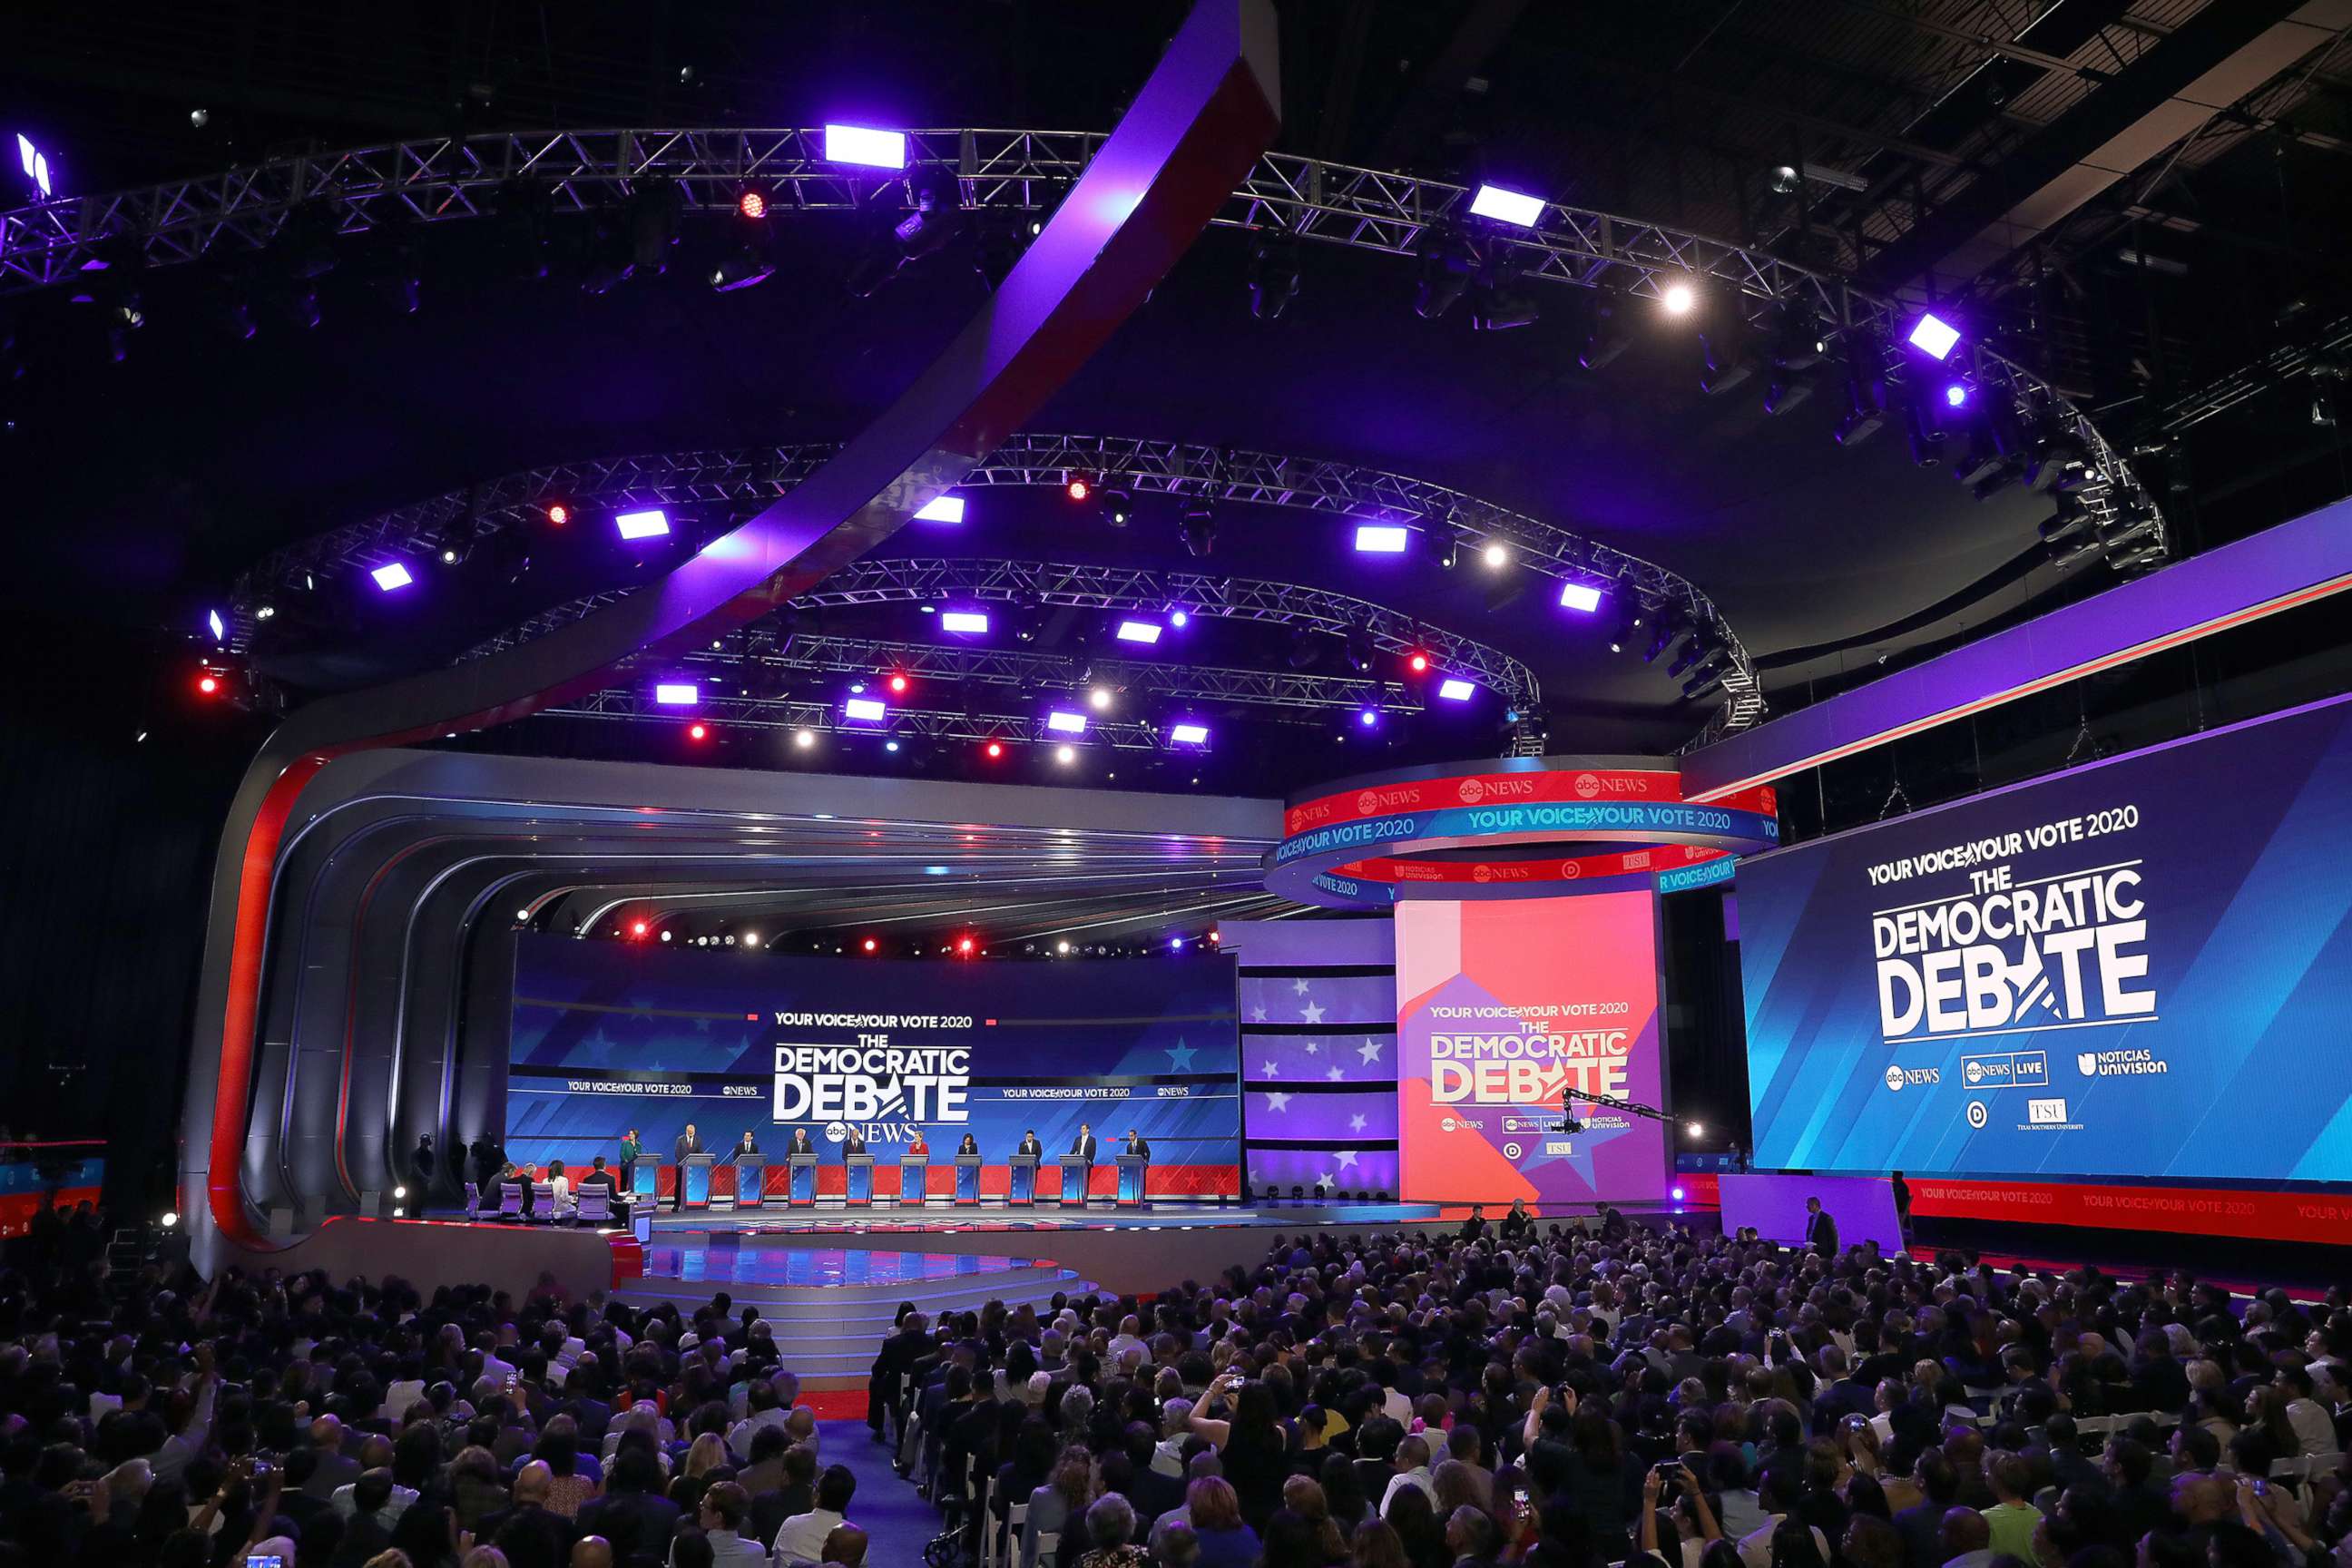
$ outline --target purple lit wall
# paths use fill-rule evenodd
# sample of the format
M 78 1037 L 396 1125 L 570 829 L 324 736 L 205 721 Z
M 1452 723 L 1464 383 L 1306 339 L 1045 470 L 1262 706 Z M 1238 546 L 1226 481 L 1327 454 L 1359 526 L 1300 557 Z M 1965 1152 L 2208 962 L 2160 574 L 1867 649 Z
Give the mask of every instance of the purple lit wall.
M 1245 1175 L 1250 1192 L 1323 1185 L 1336 1193 L 1398 1193 L 1393 923 L 1379 919 L 1226 923 L 1221 930 L 1223 950 L 1237 958 Z

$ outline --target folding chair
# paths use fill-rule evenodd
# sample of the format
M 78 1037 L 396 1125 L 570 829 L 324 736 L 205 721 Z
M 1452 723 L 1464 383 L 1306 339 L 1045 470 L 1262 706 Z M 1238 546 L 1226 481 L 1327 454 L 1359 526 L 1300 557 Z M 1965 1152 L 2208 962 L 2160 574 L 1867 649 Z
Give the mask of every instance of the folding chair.
M 1060 1531 L 1040 1531 L 1037 1538 L 1037 1568 L 1055 1568 Z

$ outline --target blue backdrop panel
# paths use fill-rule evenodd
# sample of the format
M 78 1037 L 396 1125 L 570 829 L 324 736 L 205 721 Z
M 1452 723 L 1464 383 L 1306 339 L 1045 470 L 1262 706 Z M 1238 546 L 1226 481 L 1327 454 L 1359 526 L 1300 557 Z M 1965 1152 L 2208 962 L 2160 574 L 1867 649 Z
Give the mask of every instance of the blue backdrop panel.
M 2338 699 L 1742 862 L 1738 879 L 1757 1163 L 1832 1171 L 2322 1182 L 2352 1179 L 2352 1086 L 2341 1044 L 2352 994 L 2352 707 Z
M 968 1131 L 994 1165 L 1033 1128 L 1051 1154 L 1068 1147 L 1081 1121 L 1091 1122 L 1107 1165 L 1116 1139 L 1134 1126 L 1152 1143 L 1154 1167 L 1235 1165 L 1240 1128 L 1233 963 L 1212 955 L 1098 963 L 962 963 L 705 953 L 526 934 L 519 938 L 509 1068 L 508 1151 L 521 1163 L 612 1156 L 623 1131 L 637 1128 L 649 1155 L 665 1159 L 689 1120 L 708 1147 L 722 1151 L 751 1129 L 772 1159 L 781 1159 L 793 1125 L 805 1125 L 831 1166 L 846 1125 L 859 1126 L 877 1158 L 892 1159 L 920 1127 L 936 1160 L 945 1161 Z

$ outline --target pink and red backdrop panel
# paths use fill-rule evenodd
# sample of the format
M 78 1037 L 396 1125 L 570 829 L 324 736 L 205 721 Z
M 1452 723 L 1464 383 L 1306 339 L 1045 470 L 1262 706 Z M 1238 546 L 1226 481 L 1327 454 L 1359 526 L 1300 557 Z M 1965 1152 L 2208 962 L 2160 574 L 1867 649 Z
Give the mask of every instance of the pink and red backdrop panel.
M 1576 1133 L 1562 1129 L 1562 1090 L 1604 1094 L 1654 1108 L 1663 1103 L 1659 928 L 1654 893 L 1639 889 L 1581 896 L 1489 902 L 1416 901 L 1397 907 L 1398 1104 L 1403 1200 L 1460 1203 L 1655 1201 L 1666 1194 L 1666 1145 L 1661 1122 L 1578 1103 Z

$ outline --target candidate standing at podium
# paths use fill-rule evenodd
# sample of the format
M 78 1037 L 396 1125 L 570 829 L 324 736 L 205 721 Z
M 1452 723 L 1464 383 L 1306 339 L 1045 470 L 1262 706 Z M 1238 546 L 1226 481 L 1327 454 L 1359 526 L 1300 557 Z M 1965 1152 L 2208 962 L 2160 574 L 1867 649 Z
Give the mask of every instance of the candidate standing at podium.
M 742 1134 L 740 1142 L 730 1152 L 729 1163 L 732 1163 L 744 1155 L 757 1155 L 761 1152 L 751 1131 L 747 1129 Z
M 808 1155 L 815 1152 L 805 1127 L 795 1127 L 787 1152 L 788 1156 Z
M 974 1135 L 967 1132 L 962 1137 L 956 1152 L 959 1155 L 976 1154 L 980 1153 Z
M 696 1124 L 688 1122 L 675 1143 L 673 1163 L 679 1169 L 673 1195 L 673 1211 L 682 1209 L 685 1184 L 684 1165 L 687 1155 L 705 1152 L 698 1137 Z
M 1135 1128 L 1130 1128 L 1127 1135 L 1125 1146 L 1120 1152 L 1123 1156 L 1134 1158 L 1148 1164 L 1150 1154 L 1150 1146 Z
M 1082 1157 L 1089 1167 L 1096 1162 L 1097 1145 L 1088 1123 L 1082 1122 L 1069 1152 L 1074 1155 Z
M 864 1155 L 866 1152 L 866 1146 L 862 1135 L 854 1126 L 846 1130 L 843 1149 L 845 1159 L 850 1155 Z
M 1042 1159 L 1042 1145 L 1033 1129 L 1026 1131 L 1016 1151 L 1019 1154 L 1034 1159 Z M 967 1134 L 967 1142 L 971 1141 Z

